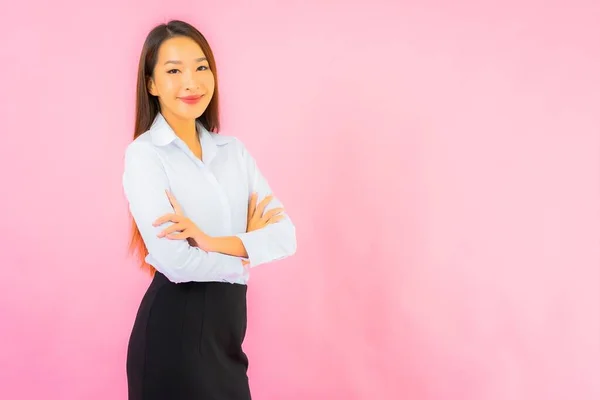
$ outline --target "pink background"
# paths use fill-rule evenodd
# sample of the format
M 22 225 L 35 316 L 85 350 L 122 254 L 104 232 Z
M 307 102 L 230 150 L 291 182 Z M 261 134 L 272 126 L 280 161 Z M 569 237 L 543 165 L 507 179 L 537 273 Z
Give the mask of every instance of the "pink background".
M 72 0 L 51 2 L 20 1 L 3 4 L 0 43 L 1 132 L 0 179 L 2 185 L 0 235 L 0 399 L 126 400 L 125 350 L 133 318 L 149 281 L 126 256 L 127 216 L 121 185 L 123 151 L 132 134 L 135 69 L 144 37 L 153 24 L 180 17 L 200 27 L 214 47 L 220 69 L 224 132 L 243 138 L 297 224 L 299 247 L 296 257 L 255 269 L 249 288 L 249 330 L 246 343 L 254 398 L 261 400 L 351 399 L 470 400 L 590 400 L 600 399 L 600 3 L 594 0 L 516 1 L 335 1 L 103 1 L 94 6 Z

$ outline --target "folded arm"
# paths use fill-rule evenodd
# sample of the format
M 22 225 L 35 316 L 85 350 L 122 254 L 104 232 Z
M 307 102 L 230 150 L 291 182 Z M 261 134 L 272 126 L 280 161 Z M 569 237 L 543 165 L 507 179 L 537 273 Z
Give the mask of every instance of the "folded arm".
M 282 259 L 295 254 L 297 246 L 295 226 L 286 212 L 282 212 L 284 218 L 261 229 L 245 233 L 234 235 L 241 240 L 246 251 L 250 262 L 250 266 L 253 267 L 276 260 Z M 259 169 L 256 162 L 242 143 L 238 141 L 241 146 L 242 156 L 248 174 L 248 178 L 250 193 L 257 192 L 257 202 L 259 202 L 267 196 L 272 194 L 271 189 L 266 179 Z M 281 201 L 274 196 L 270 203 L 265 207 L 265 212 L 273 208 L 283 207 Z
M 236 282 L 244 273 L 244 267 L 240 258 L 214 252 L 207 252 L 196 247 L 191 247 L 187 240 L 176 240 L 156 237 L 168 225 L 153 226 L 154 221 L 165 214 L 172 213 L 173 209 L 165 192 L 169 187 L 169 182 L 158 155 L 152 147 L 143 143 L 134 142 L 127 148 L 125 156 L 125 168 L 123 176 L 123 186 L 129 205 L 130 210 L 151 257 L 147 257 L 147 261 L 170 280 L 177 283 L 196 281 L 219 281 Z

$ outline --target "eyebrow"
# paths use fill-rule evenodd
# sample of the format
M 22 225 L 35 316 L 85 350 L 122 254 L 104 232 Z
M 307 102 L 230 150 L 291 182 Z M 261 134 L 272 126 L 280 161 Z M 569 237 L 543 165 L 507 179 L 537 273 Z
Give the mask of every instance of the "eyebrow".
M 182 64 L 182 62 L 178 60 L 169 60 L 165 62 L 164 65 L 171 63 L 172 64 Z M 194 61 L 198 62 L 201 62 L 207 60 L 207 58 L 205 57 L 200 57 L 202 58 L 198 58 Z

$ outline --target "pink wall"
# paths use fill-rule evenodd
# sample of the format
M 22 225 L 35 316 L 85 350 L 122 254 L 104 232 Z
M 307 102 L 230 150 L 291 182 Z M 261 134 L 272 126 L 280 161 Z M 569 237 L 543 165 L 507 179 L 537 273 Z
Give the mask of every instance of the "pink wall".
M 123 150 L 131 137 L 135 71 L 140 45 L 152 24 L 175 17 L 190 20 L 208 35 L 220 63 L 225 131 L 244 139 L 297 223 L 299 242 L 298 256 L 255 270 L 249 290 L 250 320 L 246 348 L 251 361 L 250 378 L 256 400 L 408 399 L 413 400 L 590 400 L 600 398 L 600 5 L 594 0 L 480 2 L 316 1 L 288 2 L 104 1 L 94 8 L 74 0 L 54 2 L 16 2 L 4 6 L 0 37 L 1 118 L 0 179 L 2 185 L 0 235 L 2 274 L 0 280 L 0 399 L 90 400 L 126 399 L 125 348 L 134 315 L 148 281 L 125 256 L 128 220 L 120 182 Z

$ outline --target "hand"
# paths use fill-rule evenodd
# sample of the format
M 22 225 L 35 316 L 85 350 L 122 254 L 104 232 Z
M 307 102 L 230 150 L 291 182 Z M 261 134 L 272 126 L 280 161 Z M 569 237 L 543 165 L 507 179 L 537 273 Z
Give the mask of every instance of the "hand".
M 253 193 L 250 198 L 248 211 L 247 232 L 249 232 L 260 229 L 272 223 L 276 223 L 285 217 L 281 214 L 284 208 L 275 208 L 264 213 L 265 208 L 273 198 L 273 195 L 267 195 L 256 207 L 257 194 Z
M 205 247 L 210 237 L 203 232 L 188 218 L 184 214 L 182 208 L 173 195 L 167 190 L 166 193 L 174 210 L 174 214 L 167 214 L 157 219 L 153 224 L 153 226 L 158 226 L 170 221 L 174 223 L 174 224 L 165 229 L 156 236 L 160 237 L 165 237 L 169 239 L 178 240 L 187 239 L 190 245 L 201 248 Z

